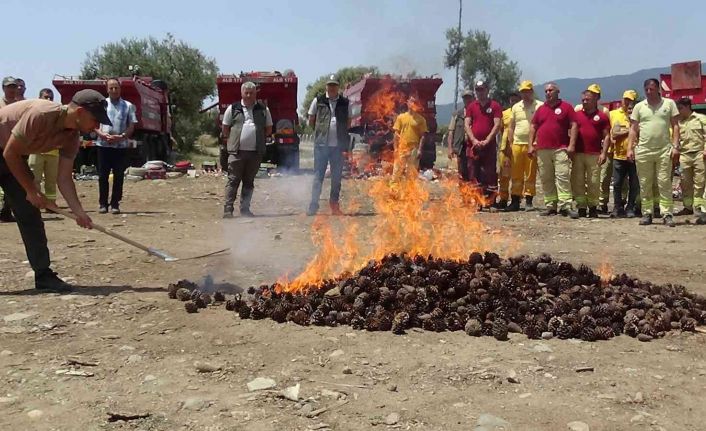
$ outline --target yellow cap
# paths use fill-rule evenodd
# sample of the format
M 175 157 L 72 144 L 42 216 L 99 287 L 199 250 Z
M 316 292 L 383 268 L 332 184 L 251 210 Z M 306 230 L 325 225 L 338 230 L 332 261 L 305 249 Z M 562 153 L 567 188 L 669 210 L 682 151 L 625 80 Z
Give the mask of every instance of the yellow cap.
M 533 90 L 533 84 L 532 82 L 528 80 L 523 80 L 525 81 L 522 81 L 519 87 L 519 91 L 529 90 Z
M 632 90 L 626 90 L 623 94 L 623 98 L 626 99 L 632 100 L 633 101 L 637 99 L 637 95 L 636 91 Z
M 601 94 L 601 88 L 597 83 L 596 85 L 595 83 L 588 86 L 587 91 L 597 94 Z

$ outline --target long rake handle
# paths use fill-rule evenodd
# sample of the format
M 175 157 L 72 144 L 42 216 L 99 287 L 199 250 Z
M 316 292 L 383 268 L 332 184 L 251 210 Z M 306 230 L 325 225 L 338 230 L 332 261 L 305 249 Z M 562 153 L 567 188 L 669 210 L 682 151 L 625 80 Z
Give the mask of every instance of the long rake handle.
M 133 240 L 122 235 L 109 229 L 94 222 L 92 224 L 93 228 L 114 238 L 131 245 L 144 251 L 148 253 L 152 254 L 153 249 L 150 248 Z M 73 213 L 64 210 L 57 207 L 50 208 L 50 210 L 55 212 L 63 216 L 71 219 L 76 220 L 76 218 Z

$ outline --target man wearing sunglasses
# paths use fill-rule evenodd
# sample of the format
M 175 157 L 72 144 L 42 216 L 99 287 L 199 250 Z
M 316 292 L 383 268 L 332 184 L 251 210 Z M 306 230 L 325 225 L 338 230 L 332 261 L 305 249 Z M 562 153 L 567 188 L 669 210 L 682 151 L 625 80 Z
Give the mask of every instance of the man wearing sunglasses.
M 95 90 L 85 89 L 76 93 L 68 105 L 60 105 L 46 100 L 36 99 L 17 102 L 0 110 L 0 185 L 9 201 L 16 218 L 30 264 L 35 274 L 35 288 L 42 291 L 65 292 L 71 290 L 71 286 L 59 278 L 51 269 L 46 235 L 40 211 L 51 205 L 48 199 L 37 187 L 25 159 L 28 155 L 45 153 L 54 149 L 59 149 L 59 164 L 57 178 L 58 187 L 75 216 L 78 225 L 88 229 L 92 228 L 92 222 L 80 203 L 72 176 L 73 160 L 79 149 L 79 133 L 89 133 L 101 124 L 110 124 L 106 109 L 107 104 L 105 98 Z

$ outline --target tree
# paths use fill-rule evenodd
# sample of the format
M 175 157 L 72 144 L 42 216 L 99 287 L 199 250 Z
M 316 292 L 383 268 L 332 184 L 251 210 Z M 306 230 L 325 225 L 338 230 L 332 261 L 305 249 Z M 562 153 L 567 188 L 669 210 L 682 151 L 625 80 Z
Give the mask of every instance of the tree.
M 139 39 L 122 39 L 118 42 L 108 43 L 88 54 L 82 66 L 81 75 L 83 79 L 93 79 L 101 77 L 122 76 L 129 74 L 128 67 L 136 64 L 139 68 L 139 75 L 148 76 L 165 81 L 168 85 L 172 110 L 173 133 L 181 151 L 187 151 L 191 149 L 197 137 L 203 132 L 199 123 L 203 123 L 199 113 L 204 99 L 215 94 L 215 85 L 217 70 L 215 60 L 207 57 L 199 50 L 182 41 L 177 41 L 172 34 L 168 34 L 161 41 L 152 37 Z
M 494 98 L 504 105 L 509 102 L 509 95 L 517 90 L 521 73 L 517 63 L 510 60 L 507 54 L 499 49 L 493 49 L 489 34 L 483 31 L 475 30 L 470 30 L 465 37 L 455 28 L 446 30 L 446 36 L 448 43 L 444 59 L 446 68 L 453 68 L 460 64 L 462 81 L 467 88 L 472 88 L 474 81 L 481 79 L 488 83 Z
M 353 83 L 361 79 L 364 75 L 369 74 L 372 76 L 378 76 L 381 74 L 376 66 L 356 66 L 354 67 L 345 67 L 338 70 L 335 74 L 339 81 L 341 89 L 344 89 L 347 84 Z M 311 103 L 316 96 L 325 92 L 326 83 L 330 77 L 330 73 L 319 77 L 316 81 L 306 86 L 307 90 L 302 107 L 302 115 L 304 118 L 308 118 L 307 113 Z

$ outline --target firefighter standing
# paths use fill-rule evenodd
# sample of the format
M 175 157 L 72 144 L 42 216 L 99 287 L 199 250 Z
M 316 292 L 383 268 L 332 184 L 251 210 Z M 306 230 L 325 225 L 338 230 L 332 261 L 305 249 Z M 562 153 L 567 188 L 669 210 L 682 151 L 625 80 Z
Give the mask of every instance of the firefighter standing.
M 679 113 L 679 137 L 681 148 L 679 159 L 682 172 L 681 177 L 681 183 L 683 194 L 683 209 L 675 215 L 697 215 L 697 223 L 701 224 L 702 216 L 706 210 L 704 198 L 704 191 L 706 183 L 704 157 L 706 157 L 705 147 L 706 131 L 706 116 L 692 111 L 690 98 L 681 98 L 676 102 Z
M 54 205 L 56 204 L 57 190 L 57 185 L 56 181 L 59 162 L 59 149 L 54 150 L 41 154 L 33 154 L 29 156 L 28 162 L 33 174 L 37 188 L 41 189 L 42 179 L 44 183 L 44 193 L 49 201 Z M 54 101 L 53 90 L 46 88 L 40 91 L 39 95 L 39 99 Z
M 465 117 L 465 110 L 468 105 L 474 98 L 473 92 L 469 90 L 465 90 L 462 96 L 463 106 L 453 113 L 449 125 L 448 142 L 449 160 L 456 158 L 457 160 L 460 179 L 464 181 L 468 181 L 468 169 L 466 155 L 466 143 L 467 137 L 465 133 L 464 123 Z
M 498 160 L 499 190 L 499 200 L 497 208 L 503 210 L 507 208 L 507 204 L 510 197 L 510 186 L 512 163 L 512 155 L 511 146 L 508 142 L 510 125 L 512 118 L 512 107 L 521 100 L 518 93 L 512 93 L 509 97 L 509 107 L 502 112 L 502 132 L 501 143 L 499 147 Z
M 0 99 L 0 109 L 15 102 L 18 94 L 18 85 L 16 79 L 10 76 L 3 78 L 2 83 L 3 96 Z M 0 209 L 0 222 L 4 222 L 11 223 L 16 221 L 13 215 L 8 201 L 4 194 L 3 188 L 0 188 L 0 199 L 2 207 Z
M 530 146 L 527 153 L 537 158 L 544 193 L 545 209 L 540 215 L 549 216 L 559 214 L 573 218 L 578 218 L 578 214 L 572 208 L 572 193 L 570 180 L 571 160 L 575 151 L 578 130 L 573 107 L 559 98 L 560 89 L 556 83 L 549 83 L 545 85 L 545 103 L 539 107 L 532 118 L 529 136 Z
M 394 134 L 394 155 L 393 178 L 398 179 L 404 176 L 409 177 L 415 177 L 418 171 L 418 158 L 423 148 L 424 137 L 428 130 L 426 119 L 420 114 L 421 108 L 418 97 L 412 94 L 407 101 L 407 112 L 401 113 L 396 119 L 393 126 Z
M 600 193 L 599 202 L 600 206 L 598 208 L 599 212 L 603 214 L 608 214 L 608 205 L 610 198 L 610 187 L 612 178 L 613 166 L 613 151 L 612 147 L 609 147 L 606 162 L 600 168 Z M 597 103 L 599 103 L 601 95 L 601 88 L 599 84 L 595 83 L 588 86 L 587 90 L 597 96 Z M 606 106 L 598 105 L 598 110 L 607 115 L 609 115 L 609 110 Z M 578 104 L 574 107 L 577 112 L 583 110 L 583 104 Z
M 511 167 L 511 202 L 506 211 L 520 211 L 520 199 L 525 196 L 525 211 L 534 211 L 533 200 L 536 190 L 537 159 L 528 155 L 530 123 L 537 109 L 542 105 L 542 101 L 536 100 L 532 81 L 525 80 L 520 84 L 519 89 L 521 100 L 512 106 L 510 123 L 508 133 L 508 145 L 505 150 L 506 156 L 510 156 L 512 160 Z
M 582 94 L 582 101 L 583 109 L 576 112 L 575 117 L 578 128 L 576 151 L 572 162 L 571 181 L 573 196 L 578 208 L 578 217 L 598 218 L 597 207 L 600 195 L 600 167 L 605 163 L 608 153 L 610 122 L 608 116 L 598 109 L 598 97 L 596 93 L 586 89 Z
M 329 203 L 332 215 L 342 215 L 339 202 L 341 188 L 343 165 L 343 153 L 347 151 L 350 144 L 350 137 L 348 131 L 350 127 L 350 105 L 348 99 L 339 93 L 339 81 L 335 75 L 331 75 L 326 84 L 326 92 L 314 98 L 308 112 L 310 126 L 314 128 L 314 175 L 311 199 L 307 212 L 309 216 L 315 215 L 318 211 L 323 182 L 327 168 L 330 164 L 331 180 Z
M 652 78 L 644 81 L 644 87 L 646 99 L 636 104 L 631 115 L 631 127 L 629 137 L 628 159 L 635 160 L 639 177 L 643 216 L 639 225 L 651 225 L 653 220 L 653 208 L 658 198 L 664 225 L 671 227 L 676 226 L 672 215 L 673 207 L 672 184 L 672 160 L 678 157 L 680 153 L 678 116 L 679 112 L 674 101 L 667 98 L 662 98 L 659 92 L 659 83 L 657 79 Z M 653 194 L 653 183 L 658 182 L 659 196 Z M 672 130 L 672 135 L 670 143 L 670 125 Z
M 611 215 L 614 218 L 623 217 L 634 218 L 636 214 L 636 204 L 639 193 L 639 181 L 634 161 L 627 159 L 628 136 L 630 127 L 630 117 L 638 94 L 632 90 L 628 90 L 624 92 L 620 108 L 610 111 L 611 136 L 613 151 L 613 179 L 612 177 L 614 205 Z M 627 203 L 622 195 L 626 178 L 628 186 Z
M 475 85 L 476 100 L 472 101 L 466 108 L 465 128 L 468 139 L 467 147 L 468 173 L 470 182 L 481 190 L 485 197 L 494 202 L 498 186 L 497 163 L 497 147 L 496 136 L 501 127 L 502 109 L 498 102 L 489 98 L 489 87 L 485 81 L 477 81 Z
M 226 146 L 228 154 L 228 175 L 225 190 L 225 200 L 223 218 L 232 218 L 238 190 L 242 182 L 240 202 L 240 215 L 244 217 L 253 217 L 250 206 L 254 188 L 254 181 L 259 169 L 262 157 L 266 151 L 266 137 L 271 134 L 273 123 L 269 109 L 263 104 L 257 100 L 257 86 L 252 82 L 246 82 L 241 85 L 241 100 L 234 103 L 228 107 L 224 113 L 221 135 L 226 141 Z

